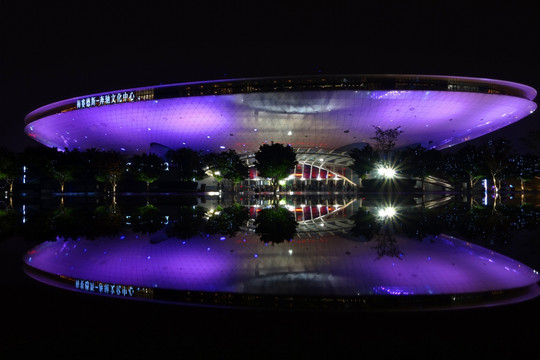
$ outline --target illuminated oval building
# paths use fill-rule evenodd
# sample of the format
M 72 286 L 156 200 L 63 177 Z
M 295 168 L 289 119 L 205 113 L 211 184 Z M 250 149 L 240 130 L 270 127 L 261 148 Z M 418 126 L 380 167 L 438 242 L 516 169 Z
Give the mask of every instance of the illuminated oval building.
M 166 150 L 187 147 L 205 152 L 216 152 L 233 149 L 240 154 L 253 154 L 261 144 L 274 142 L 292 145 L 297 153 L 299 162 L 311 161 L 312 165 L 324 168 L 326 163 L 347 165 L 349 158 L 347 154 L 350 149 L 373 141 L 374 127 L 383 129 L 400 128 L 401 133 L 397 140 L 396 148 L 420 144 L 426 148 L 443 149 L 486 134 L 518 121 L 533 112 L 537 106 L 533 101 L 537 92 L 532 87 L 512 82 L 480 78 L 441 76 L 384 74 L 380 75 L 328 75 L 264 78 L 227 79 L 154 86 L 121 90 L 76 97 L 43 106 L 28 114 L 25 119 L 25 133 L 44 145 L 61 149 L 89 149 L 114 150 L 128 154 L 148 152 L 160 153 Z

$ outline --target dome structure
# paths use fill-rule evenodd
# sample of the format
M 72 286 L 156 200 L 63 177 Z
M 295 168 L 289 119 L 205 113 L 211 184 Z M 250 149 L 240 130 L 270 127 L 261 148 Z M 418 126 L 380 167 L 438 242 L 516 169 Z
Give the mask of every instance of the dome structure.
M 242 155 L 256 152 L 261 144 L 274 142 L 288 144 L 297 149 L 308 149 L 330 153 L 343 153 L 350 148 L 373 142 L 374 128 L 388 129 L 399 128 L 401 133 L 397 140 L 396 148 L 419 144 L 427 148 L 442 149 L 476 138 L 516 122 L 533 112 L 537 106 L 534 101 L 537 91 L 526 85 L 505 81 L 479 78 L 444 76 L 383 74 L 379 75 L 328 75 L 285 77 L 232 79 L 195 82 L 127 89 L 80 96 L 43 106 L 28 114 L 25 119 L 25 133 L 35 140 L 49 147 L 85 150 L 89 148 L 117 151 L 132 154 L 187 147 L 204 152 L 216 152 L 231 149 Z

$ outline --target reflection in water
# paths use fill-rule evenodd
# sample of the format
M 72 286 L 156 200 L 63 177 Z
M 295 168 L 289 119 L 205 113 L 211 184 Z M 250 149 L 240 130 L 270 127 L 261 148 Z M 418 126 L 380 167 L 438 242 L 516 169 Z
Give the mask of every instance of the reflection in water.
M 376 241 L 377 243 L 375 247 L 378 257 L 380 258 L 384 256 L 397 257 L 401 259 L 403 253 L 399 250 L 396 238 L 390 229 L 386 226 L 376 235 Z
M 50 228 L 45 232 L 56 236 L 30 250 L 24 258 L 28 274 L 41 281 L 75 290 L 113 296 L 132 297 L 162 301 L 224 306 L 358 309 L 453 308 L 524 300 L 539 295 L 539 274 L 527 266 L 486 248 L 453 236 L 459 231 L 477 229 L 473 232 L 488 243 L 498 240 L 494 233 L 513 226 L 528 226 L 538 218 L 520 208 L 518 220 L 509 217 L 506 225 L 500 225 L 502 216 L 488 222 L 483 208 L 464 211 L 463 204 L 448 198 L 438 198 L 418 204 L 411 198 L 399 201 L 372 199 L 315 199 L 293 197 L 284 200 L 262 199 L 226 203 L 220 199 L 196 199 L 192 202 L 171 203 L 164 200 L 142 206 L 82 206 L 73 211 L 64 205 L 63 214 L 53 213 L 54 232 Z M 498 210 L 506 216 L 513 211 L 509 207 Z M 99 230 L 91 228 L 101 223 Z
M 233 203 L 232 205 L 224 208 L 220 206 L 216 211 L 212 213 L 208 220 L 207 228 L 209 233 L 214 234 L 222 234 L 231 237 L 235 236 L 242 226 L 245 225 L 249 218 L 249 209 L 237 203 Z
M 255 229 L 255 233 L 259 235 L 261 240 L 265 243 L 270 243 L 274 244 L 292 240 L 296 232 L 297 223 L 292 212 L 285 208 L 277 206 L 273 206 L 262 210 L 258 213 L 254 223 Z
M 130 225 L 133 231 L 144 234 L 153 234 L 162 229 L 167 223 L 167 217 L 155 206 L 151 204 L 147 204 L 144 206 L 136 207 L 133 216 L 130 216 Z

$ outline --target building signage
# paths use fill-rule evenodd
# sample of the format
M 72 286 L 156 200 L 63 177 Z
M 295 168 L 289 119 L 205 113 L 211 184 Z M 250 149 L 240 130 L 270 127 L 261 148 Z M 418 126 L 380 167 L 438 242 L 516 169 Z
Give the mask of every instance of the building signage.
M 97 96 L 93 96 L 81 99 L 77 99 L 76 104 L 76 108 L 79 109 L 87 108 L 106 105 L 116 104 L 129 102 L 133 102 L 137 100 L 133 91 L 129 92 L 120 92 Z
M 137 292 L 143 291 L 144 292 L 146 288 L 137 288 L 137 290 L 132 286 L 121 285 L 119 284 L 96 282 L 87 280 L 83 280 L 77 279 L 75 282 L 75 288 L 81 290 L 91 292 L 96 292 L 102 294 L 109 295 L 113 295 L 127 297 L 131 297 L 135 296 Z

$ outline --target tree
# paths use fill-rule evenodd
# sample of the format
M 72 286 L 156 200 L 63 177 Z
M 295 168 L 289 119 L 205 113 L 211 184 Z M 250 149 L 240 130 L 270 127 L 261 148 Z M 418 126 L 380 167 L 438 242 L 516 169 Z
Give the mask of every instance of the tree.
M 220 153 L 211 153 L 204 156 L 203 161 L 208 168 L 207 172 L 217 180 L 219 190 L 222 180 L 226 179 L 233 183 L 233 190 L 236 186 L 236 184 L 246 179 L 249 174 L 249 169 L 246 163 L 241 160 L 236 151 L 231 149 Z
M 150 184 L 156 181 L 162 175 L 166 168 L 165 161 L 157 155 L 153 153 L 148 154 L 145 153 L 141 154 L 134 154 L 130 160 L 128 168 L 137 181 L 144 181 L 146 184 L 146 190 L 148 193 Z
M 353 159 L 353 163 L 351 169 L 359 176 L 360 182 L 360 186 L 362 180 L 366 178 L 369 173 L 374 169 L 375 165 L 375 160 L 376 154 L 373 148 L 367 143 L 362 149 L 355 148 L 350 151 L 349 156 Z
M 0 180 L 5 181 L 8 185 L 8 190 L 10 194 L 13 192 L 13 188 L 15 179 L 20 175 L 21 171 L 21 166 L 19 163 L 17 154 L 14 153 L 2 147 L 0 150 Z
M 60 185 L 60 190 L 63 194 L 66 182 L 74 180 L 82 171 L 83 162 L 82 161 L 82 155 L 77 149 L 71 150 L 65 149 L 65 151 L 55 151 L 51 160 L 51 166 L 48 168 L 52 177 L 58 181 Z
M 484 176 L 484 172 L 482 168 L 482 162 L 483 158 L 480 149 L 473 145 L 467 145 L 456 153 L 457 158 L 457 162 L 463 171 L 466 175 L 467 187 L 469 192 L 471 192 L 478 181 Z
M 411 176 L 420 179 L 422 192 L 425 190 L 425 178 L 435 173 L 439 167 L 441 157 L 440 152 L 434 149 L 427 150 L 419 144 L 415 147 L 410 147 L 404 150 L 400 154 L 400 158 L 402 162 L 401 170 Z
M 243 161 L 239 157 L 234 150 L 230 150 L 227 154 L 227 158 L 228 166 L 227 170 L 225 174 L 225 178 L 233 183 L 233 191 L 237 190 L 236 189 L 236 185 L 241 182 L 245 180 L 249 175 L 249 168 L 247 164 Z
M 31 181 L 38 179 L 42 181 L 46 180 L 48 178 L 53 178 L 52 173 L 52 167 L 53 161 L 57 155 L 57 149 L 43 146 L 31 146 L 25 148 L 23 152 L 19 154 L 20 156 L 21 163 L 25 165 L 27 178 Z
M 490 176 L 491 176 L 495 192 L 497 192 L 500 188 L 500 177 L 508 166 L 509 164 L 509 158 L 511 147 L 510 142 L 502 138 L 497 138 L 499 139 L 489 141 L 481 147 L 481 151 L 483 164 Z
M 20 155 L 22 163 L 27 167 L 27 174 L 31 177 L 38 178 L 42 180 L 51 179 L 58 181 L 62 194 L 64 191 L 66 182 L 73 180 L 82 175 L 85 169 L 84 161 L 82 153 L 75 149 L 73 150 L 66 149 L 60 150 L 54 147 L 38 147 L 27 147 Z
M 126 160 L 122 154 L 113 150 L 98 152 L 93 153 L 92 166 L 96 180 L 109 184 L 112 190 L 113 194 L 116 193 L 116 189 L 119 181 L 120 181 L 126 170 Z
M 206 173 L 216 179 L 217 183 L 218 191 L 221 187 L 221 183 L 224 178 L 224 171 L 226 164 L 224 163 L 224 159 L 221 155 L 222 153 L 210 153 L 203 156 L 203 162 L 208 169 Z
M 297 164 L 296 156 L 291 146 L 275 143 L 270 144 L 272 145 L 265 144 L 261 145 L 259 149 L 255 154 L 255 165 L 260 176 L 267 178 L 269 178 L 272 186 L 273 192 L 276 193 L 279 184 L 279 180 L 283 179 L 289 176 Z
M 169 169 L 177 176 L 180 181 L 191 182 L 192 179 L 199 180 L 204 179 L 205 174 L 201 153 L 186 147 L 185 147 L 174 150 L 170 150 L 167 152 L 166 157 L 169 162 Z
M 371 138 L 371 139 L 376 141 L 375 150 L 378 151 L 381 156 L 381 159 L 388 161 L 388 157 L 390 153 L 394 148 L 396 144 L 397 138 L 402 132 L 400 126 L 396 127 L 397 128 L 383 130 L 377 126 L 373 126 L 375 129 L 375 136 Z
M 454 189 L 457 190 L 461 187 L 460 183 L 467 175 L 459 163 L 458 156 L 454 153 L 447 153 L 443 155 L 441 163 L 441 170 L 442 174 L 446 179 L 454 184 Z
M 529 153 L 525 154 L 516 154 L 511 158 L 511 162 L 513 162 L 512 171 L 512 175 L 516 176 L 520 179 L 521 191 L 524 192 L 524 186 L 525 182 L 533 179 L 538 174 L 540 170 L 539 165 L 539 159 L 536 155 Z

